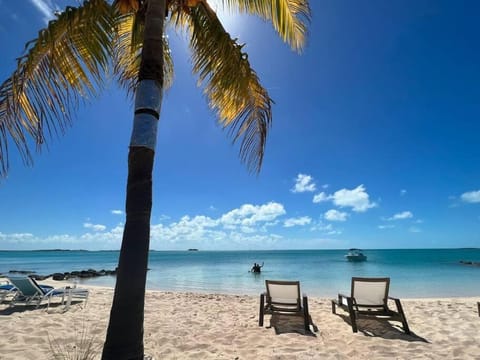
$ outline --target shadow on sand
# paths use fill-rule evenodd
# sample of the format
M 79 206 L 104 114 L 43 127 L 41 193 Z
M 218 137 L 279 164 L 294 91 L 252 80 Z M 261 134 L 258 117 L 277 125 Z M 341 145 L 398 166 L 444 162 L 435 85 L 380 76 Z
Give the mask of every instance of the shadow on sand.
M 267 328 L 273 327 L 277 335 L 287 333 L 296 333 L 307 336 L 311 336 L 316 337 L 316 334 L 314 332 L 318 331 L 318 327 L 317 327 L 310 318 L 311 324 L 310 328 L 313 328 L 313 332 L 311 331 L 306 331 L 304 327 L 304 321 L 302 317 L 275 313 L 271 315 L 270 324 Z
M 36 311 L 42 311 L 46 313 L 62 313 L 68 311 L 64 304 L 60 303 L 51 303 L 48 312 L 47 311 L 47 303 L 39 305 L 41 306 L 19 304 L 14 306 L 10 306 L 8 302 L 3 302 L 5 303 L 0 304 L 0 316 L 7 316 L 11 315 L 15 313 L 26 313 Z M 70 306 L 74 306 L 76 304 L 82 303 L 82 301 L 72 301 Z
M 359 318 L 357 321 L 358 331 L 369 337 L 379 337 L 392 340 L 402 340 L 410 342 L 421 342 L 430 343 L 428 340 L 416 334 L 410 329 L 410 334 L 406 334 L 401 326 L 390 322 L 386 319 L 379 318 L 371 319 Z M 348 315 L 340 314 L 335 314 L 338 316 L 351 327 L 351 322 Z

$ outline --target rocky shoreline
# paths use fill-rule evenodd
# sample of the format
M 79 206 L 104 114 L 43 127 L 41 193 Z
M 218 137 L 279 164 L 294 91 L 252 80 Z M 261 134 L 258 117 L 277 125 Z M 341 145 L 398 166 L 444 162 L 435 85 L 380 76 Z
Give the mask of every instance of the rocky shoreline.
M 61 272 L 54 273 L 47 275 L 43 275 L 37 274 L 33 271 L 21 270 L 11 270 L 6 274 L 0 274 L 1 275 L 8 276 L 8 274 L 17 274 L 26 275 L 36 280 L 44 280 L 51 277 L 53 281 L 54 280 L 59 281 L 78 278 L 83 278 L 81 279 L 89 278 L 93 278 L 103 276 L 115 276 L 117 271 L 118 270 L 106 270 L 104 269 L 100 270 L 90 269 L 85 270 L 75 271 L 61 273 Z
M 460 264 L 472 266 L 476 266 L 480 267 L 480 262 L 470 261 L 461 260 L 460 263 Z

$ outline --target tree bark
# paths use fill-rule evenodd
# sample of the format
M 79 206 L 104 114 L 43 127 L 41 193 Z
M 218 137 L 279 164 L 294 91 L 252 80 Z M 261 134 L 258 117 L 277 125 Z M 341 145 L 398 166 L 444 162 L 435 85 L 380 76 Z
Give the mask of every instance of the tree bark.
M 162 41 L 165 11 L 165 0 L 148 0 L 146 4 L 145 26 L 141 65 L 139 75 L 139 83 L 136 93 L 134 122 L 128 157 L 128 173 L 126 203 L 126 220 L 120 253 L 115 290 L 107 333 L 101 360 L 144 360 L 143 332 L 145 291 L 150 237 L 150 222 L 152 202 L 152 176 L 157 130 L 163 86 L 163 45 Z

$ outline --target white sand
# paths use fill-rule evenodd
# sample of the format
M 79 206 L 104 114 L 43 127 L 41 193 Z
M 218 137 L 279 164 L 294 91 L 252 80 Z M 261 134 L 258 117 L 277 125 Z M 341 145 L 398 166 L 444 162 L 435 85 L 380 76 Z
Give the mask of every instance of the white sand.
M 405 335 L 396 322 L 388 323 L 370 320 L 358 320 L 359 332 L 354 334 L 346 320 L 346 313 L 338 310 L 339 315 L 332 315 L 329 299 L 309 298 L 311 316 L 318 329 L 314 336 L 303 334 L 301 321 L 291 317 L 276 319 L 272 325 L 271 316 L 266 316 L 264 327 L 258 327 L 259 298 L 246 296 L 148 291 L 146 295 L 145 324 L 145 351 L 156 359 L 366 359 L 480 359 L 480 318 L 477 312 L 476 303 L 480 298 L 418 299 L 401 300 L 413 335 Z M 5 304 L 0 304 L 0 360 L 37 359 L 51 359 L 50 341 L 55 341 L 70 348 L 76 345 L 75 340 L 80 338 L 84 329 L 88 331 L 87 338 L 93 339 L 100 359 L 101 345 L 104 339 L 114 289 L 90 287 L 91 293 L 86 307 L 75 304 L 65 313 L 62 306 L 53 306 L 47 314 L 45 307 L 25 309 L 22 305 L 11 309 Z

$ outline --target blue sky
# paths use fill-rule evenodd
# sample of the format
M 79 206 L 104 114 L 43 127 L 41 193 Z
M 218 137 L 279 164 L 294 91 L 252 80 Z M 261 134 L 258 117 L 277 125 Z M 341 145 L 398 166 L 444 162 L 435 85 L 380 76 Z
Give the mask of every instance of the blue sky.
M 246 44 L 249 60 L 275 102 L 263 168 L 258 176 L 249 174 L 238 158 L 238 150 L 219 127 L 192 75 L 185 37 L 168 31 L 175 64 L 175 85 L 164 95 L 155 162 L 151 249 L 250 249 L 476 247 L 480 246 L 480 56 L 478 16 L 480 5 L 477 1 L 311 1 L 313 15 L 307 47 L 301 56 L 291 51 L 276 35 L 269 24 L 251 17 L 222 14 L 227 30 Z M 128 146 L 133 118 L 131 104 L 114 82 L 101 96 L 80 107 L 73 125 L 61 138 L 55 138 L 35 158 L 34 167 L 26 167 L 11 146 L 9 176 L 0 182 L 0 249 L 70 248 L 75 249 L 119 249 L 122 234 Z M 33 39 L 55 10 L 76 2 L 63 0 L 0 0 L 0 79 L 8 78 L 27 40 Z

